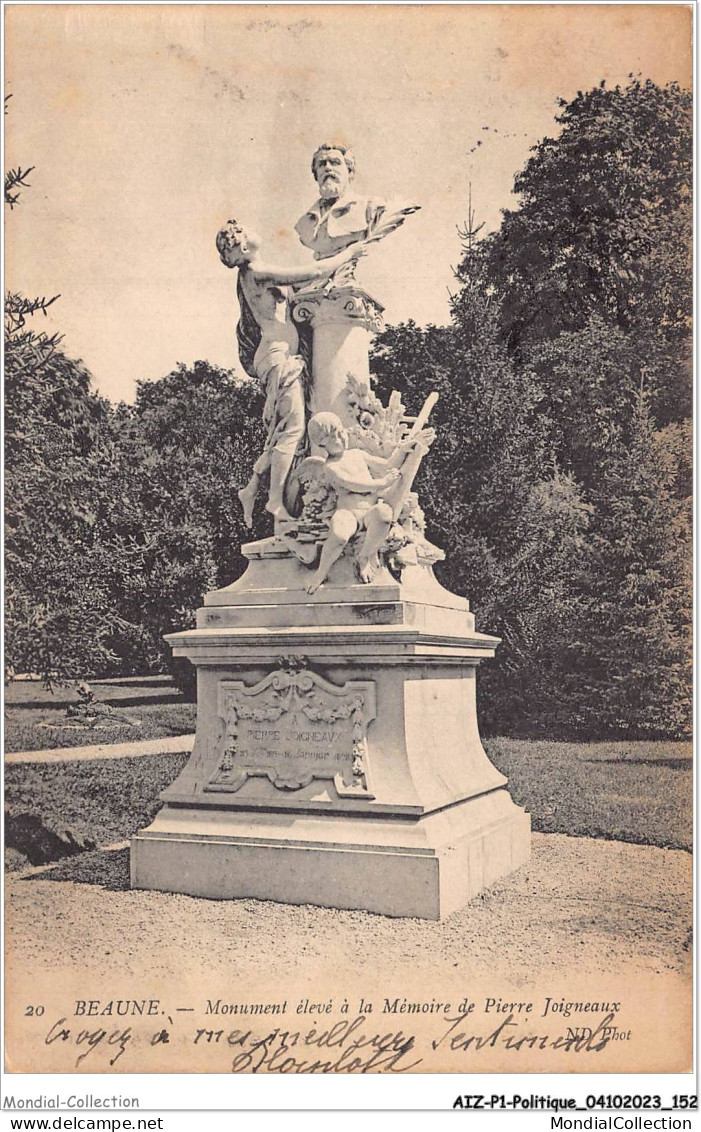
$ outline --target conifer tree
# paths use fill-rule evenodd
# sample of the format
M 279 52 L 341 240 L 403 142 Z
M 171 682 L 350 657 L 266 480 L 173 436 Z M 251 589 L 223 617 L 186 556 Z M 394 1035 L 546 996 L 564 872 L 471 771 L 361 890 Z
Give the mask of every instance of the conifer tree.
M 641 392 L 632 411 L 629 433 L 615 436 L 592 502 L 596 518 L 592 531 L 587 626 L 572 661 L 576 679 L 569 678 L 569 691 L 576 703 L 581 727 L 589 734 L 615 733 L 633 736 L 687 735 L 690 725 L 690 650 L 691 522 L 690 499 L 680 499 L 677 489 L 678 461 L 661 434 L 653 426 L 647 397 Z

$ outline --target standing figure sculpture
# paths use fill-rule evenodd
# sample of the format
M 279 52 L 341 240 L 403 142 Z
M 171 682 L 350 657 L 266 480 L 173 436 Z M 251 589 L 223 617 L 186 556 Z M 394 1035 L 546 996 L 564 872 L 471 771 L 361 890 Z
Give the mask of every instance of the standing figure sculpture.
M 245 229 L 231 219 L 217 234 L 216 241 L 221 260 L 228 268 L 239 268 L 237 291 L 240 307 L 240 319 L 237 330 L 241 364 L 249 375 L 258 378 L 265 394 L 263 418 L 268 430 L 264 449 L 254 465 L 251 479 L 238 493 L 247 527 L 252 526 L 254 505 L 264 474 L 269 473 L 270 482 L 266 508 L 278 520 L 290 520 L 284 497 L 285 486 L 297 451 L 305 435 L 305 386 L 307 379 L 304 360 L 298 353 L 298 333 L 290 318 L 287 287 L 330 278 L 336 271 L 364 254 L 364 248 L 356 245 L 320 265 L 288 269 L 264 263 L 259 254 L 261 241 L 253 231 Z

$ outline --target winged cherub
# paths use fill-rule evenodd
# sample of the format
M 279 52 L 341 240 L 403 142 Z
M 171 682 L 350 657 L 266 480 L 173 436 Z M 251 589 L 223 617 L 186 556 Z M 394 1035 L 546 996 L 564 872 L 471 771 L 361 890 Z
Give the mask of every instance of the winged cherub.
M 379 566 L 378 553 L 401 509 L 415 477 L 419 464 L 435 437 L 434 429 L 423 428 L 401 442 L 389 458 L 375 456 L 361 449 L 348 447 L 348 434 L 340 419 L 331 412 L 319 412 L 309 420 L 308 434 L 313 453 L 304 464 L 316 463 L 326 482 L 336 493 L 336 507 L 329 521 L 329 533 L 322 547 L 319 564 L 306 589 L 312 595 L 325 580 L 333 564 L 340 556 L 351 538 L 360 530 L 364 530 L 365 536 L 358 552 L 358 568 L 362 582 L 370 582 Z

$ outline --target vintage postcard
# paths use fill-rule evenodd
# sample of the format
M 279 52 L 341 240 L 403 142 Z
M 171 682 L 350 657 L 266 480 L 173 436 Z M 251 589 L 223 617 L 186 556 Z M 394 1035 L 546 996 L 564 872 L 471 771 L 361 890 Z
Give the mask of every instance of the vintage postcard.
M 686 1074 L 692 1067 L 690 740 L 691 104 L 692 9 L 685 4 L 359 4 L 5 4 L 6 286 L 5 1091 L 24 1074 Z M 650 1094 L 642 1108 L 675 1108 L 677 1098 Z

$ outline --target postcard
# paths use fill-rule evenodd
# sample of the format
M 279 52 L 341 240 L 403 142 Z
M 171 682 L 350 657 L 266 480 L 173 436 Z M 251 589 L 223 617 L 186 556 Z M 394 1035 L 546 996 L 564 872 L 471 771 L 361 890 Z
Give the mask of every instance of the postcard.
M 198 5 L 6 4 L 6 721 L 6 1091 L 26 1074 L 458 1075 L 481 1074 L 667 1074 L 692 1069 L 691 913 L 690 568 L 691 7 L 680 4 Z M 643 1108 L 673 1106 L 651 1093 Z

